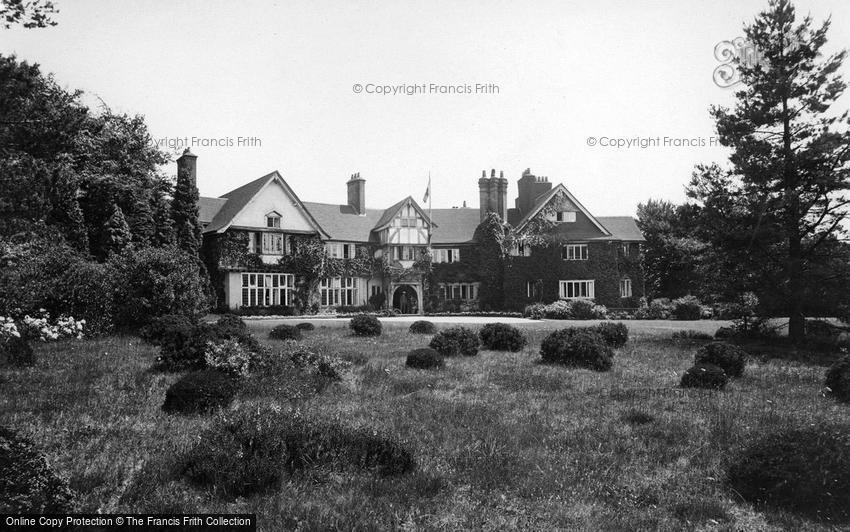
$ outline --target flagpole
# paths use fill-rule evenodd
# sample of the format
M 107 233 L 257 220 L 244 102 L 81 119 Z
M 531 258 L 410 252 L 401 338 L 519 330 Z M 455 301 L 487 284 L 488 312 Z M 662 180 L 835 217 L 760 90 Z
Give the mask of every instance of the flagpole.
M 431 227 L 433 223 L 432 220 L 432 196 L 433 196 L 431 188 L 431 174 L 429 169 L 428 184 L 428 190 L 429 210 L 428 215 L 429 219 L 428 232 L 428 252 L 431 256 Z

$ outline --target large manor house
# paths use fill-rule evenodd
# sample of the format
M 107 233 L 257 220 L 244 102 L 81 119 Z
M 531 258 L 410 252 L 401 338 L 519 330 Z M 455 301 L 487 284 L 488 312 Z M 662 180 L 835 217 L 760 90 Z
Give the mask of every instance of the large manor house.
M 409 196 L 386 208 L 374 208 L 367 205 L 366 180 L 356 173 L 345 181 L 347 202 L 341 204 L 303 201 L 277 170 L 247 183 L 219 197 L 199 197 L 199 216 L 206 248 L 225 237 L 232 238 L 252 261 L 219 260 L 211 274 L 221 307 L 231 308 L 296 305 L 299 272 L 287 270 L 283 258 L 296 252 L 298 242 L 313 236 L 325 246 L 325 258 L 353 262 L 365 258 L 384 267 L 324 277 L 310 285 L 310 299 L 320 312 L 342 306 L 361 306 L 374 301 L 403 313 L 478 310 L 483 266 L 469 267 L 476 251 L 476 228 L 493 211 L 519 234 L 532 227 L 545 228 L 545 240 L 518 241 L 504 254 L 501 280 L 504 309 L 520 309 L 529 303 L 586 298 L 613 308 L 633 307 L 644 290 L 639 258 L 642 236 L 633 217 L 595 217 L 563 186 L 525 170 L 517 181 L 518 194 L 512 207 L 508 207 L 508 180 L 494 170 L 479 177 L 480 206 L 430 209 Z M 197 184 L 197 156 L 187 150 L 177 161 L 178 168 Z

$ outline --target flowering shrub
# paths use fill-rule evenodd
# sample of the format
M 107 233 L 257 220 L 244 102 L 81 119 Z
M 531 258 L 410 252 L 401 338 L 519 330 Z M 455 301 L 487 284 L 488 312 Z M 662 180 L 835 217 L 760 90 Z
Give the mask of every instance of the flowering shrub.
M 24 337 L 28 339 L 37 339 L 44 342 L 68 338 L 82 339 L 85 320 L 77 320 L 69 316 L 60 316 L 56 321 L 51 323 L 50 314 L 41 308 L 36 316 L 25 315 L 17 325 L 11 317 L 0 317 L 0 339 L 5 339 L 11 337 Z
M 567 301 L 560 300 L 546 305 L 544 312 L 545 317 L 549 319 L 570 319 L 572 316 L 572 305 Z
M 14 320 L 10 317 L 4 317 L 0 316 L 0 343 L 4 342 L 10 338 L 20 338 L 20 333 Z
M 283 356 L 289 358 L 292 362 L 301 367 L 310 368 L 320 375 L 331 380 L 340 381 L 344 373 L 350 369 L 351 363 L 348 361 L 325 353 L 317 352 L 306 346 L 300 345 L 293 341 L 286 341 L 284 347 L 278 356 Z M 265 353 L 267 356 L 271 353 Z
M 246 377 L 249 375 L 252 363 L 253 353 L 236 339 L 230 338 L 215 342 L 211 341 L 207 343 L 207 348 L 204 355 L 207 366 L 210 368 L 229 373 L 242 377 Z
M 539 303 L 534 303 L 536 304 L 529 305 L 525 307 L 522 316 L 530 319 L 537 320 L 543 319 L 545 316 L 546 305 Z

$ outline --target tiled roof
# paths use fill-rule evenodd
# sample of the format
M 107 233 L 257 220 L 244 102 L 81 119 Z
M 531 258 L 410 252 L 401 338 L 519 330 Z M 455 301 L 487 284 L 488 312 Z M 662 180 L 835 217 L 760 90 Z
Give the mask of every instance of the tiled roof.
M 611 234 L 614 239 L 627 241 L 643 241 L 645 240 L 634 218 L 626 216 L 618 216 L 614 217 L 597 217 L 597 219 Z
M 200 197 L 198 202 L 199 212 L 199 221 L 203 224 L 209 224 L 225 203 L 227 203 L 227 198 Z
M 373 227 L 380 227 L 385 225 L 390 222 L 393 217 L 396 213 L 407 200 L 409 198 L 405 198 L 388 208 L 384 210 L 380 218 Z
M 244 207 L 270 180 L 274 179 L 276 173 L 273 172 L 246 184 L 223 195 L 221 198 L 226 200 L 212 219 L 210 223 L 205 229 L 206 232 L 216 231 L 228 225 L 232 220 Z
M 362 242 L 369 241 L 372 230 L 385 212 L 383 209 L 368 209 L 364 215 L 358 215 L 350 205 L 343 205 L 307 202 L 302 203 L 317 222 L 328 235 L 331 240 Z
M 438 245 L 443 244 L 453 244 L 466 243 L 472 241 L 474 233 L 480 222 L 480 211 L 476 208 L 454 208 L 450 209 L 432 209 L 431 216 L 433 222 L 436 226 L 432 233 L 432 244 Z

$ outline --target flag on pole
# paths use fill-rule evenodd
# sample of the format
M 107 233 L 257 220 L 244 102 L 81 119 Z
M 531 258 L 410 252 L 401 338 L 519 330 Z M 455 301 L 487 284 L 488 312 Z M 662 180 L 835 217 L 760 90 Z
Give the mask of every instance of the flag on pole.
M 429 178 L 428 183 L 423 199 L 423 203 L 427 203 L 429 201 L 431 193 L 431 184 L 430 175 Z

